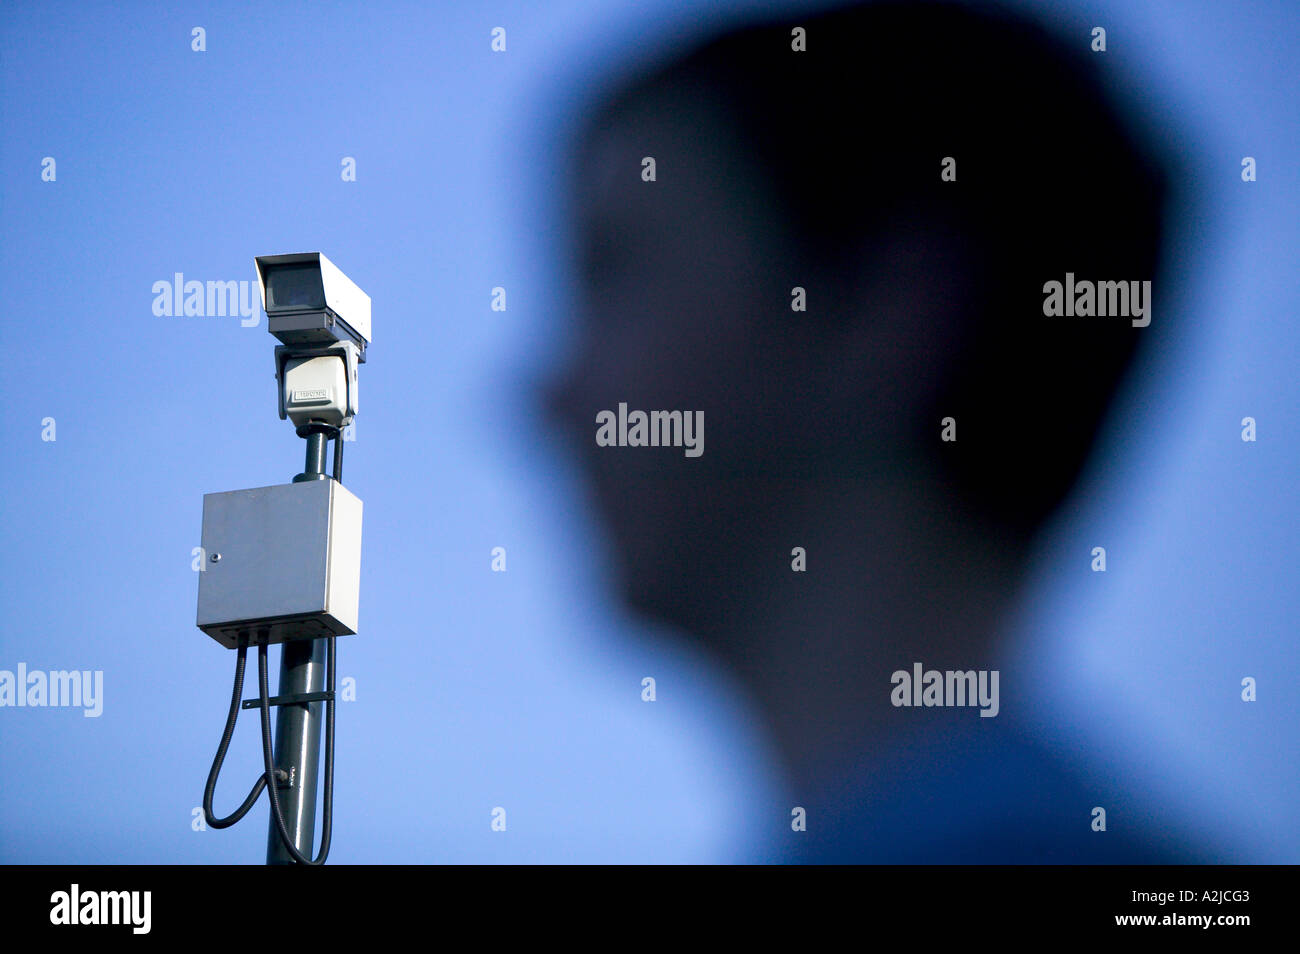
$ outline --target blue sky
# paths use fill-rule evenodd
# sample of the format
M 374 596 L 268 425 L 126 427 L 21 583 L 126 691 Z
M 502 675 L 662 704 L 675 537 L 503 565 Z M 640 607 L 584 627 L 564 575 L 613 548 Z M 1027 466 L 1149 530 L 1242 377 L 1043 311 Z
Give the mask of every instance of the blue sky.
M 596 1 L 547 3 L 289 4 L 9 3 L 0 26 L 0 277 L 7 313 L 0 430 L 0 668 L 103 670 L 104 714 L 93 720 L 72 709 L 0 709 L 0 861 L 254 863 L 264 855 L 266 807 L 226 832 L 191 829 L 228 701 L 234 656 L 193 627 L 202 494 L 286 482 L 302 467 L 302 443 L 276 414 L 271 335 L 231 317 L 156 317 L 152 285 L 161 279 L 254 280 L 253 256 L 320 249 L 373 297 L 375 339 L 362 374 L 357 440 L 348 446 L 346 483 L 365 503 L 360 635 L 339 641 L 340 676 L 356 679 L 357 701 L 339 704 L 333 862 L 706 861 L 758 857 L 783 826 L 763 814 L 781 795 L 747 701 L 717 670 L 625 616 L 604 596 L 606 554 L 572 471 L 538 428 L 528 387 L 564 353 L 568 302 L 561 252 L 555 134 L 600 84 L 658 50 L 671 50 L 725 11 L 767 10 L 776 4 Z M 1297 133 L 1300 20 L 1289 3 L 1133 2 L 1064 5 L 1072 22 L 1107 24 L 1116 68 L 1148 78 L 1151 112 L 1204 158 L 1203 215 L 1175 251 L 1194 277 L 1178 312 L 1189 332 L 1115 414 L 1108 467 L 1096 469 L 1042 545 L 1036 592 L 1020 623 L 1044 673 L 1046 719 L 1073 744 L 1122 754 L 1135 776 L 1236 846 L 1241 861 L 1300 861 L 1297 535 Z M 231 811 L 261 769 L 254 719 L 245 714 L 225 766 L 217 811 Z M 1102 540 L 1110 553 L 1107 575 L 1088 573 L 1088 552 Z M 1259 679 L 1259 702 L 1242 704 L 1237 686 L 1244 675 Z M 1259 182 L 1240 181 L 1240 158 L 1257 157 Z M 508 572 L 490 573 L 492 547 L 507 547 Z M 508 833 L 489 830 L 492 807 L 508 809 Z M 1260 440 L 1242 443 L 1239 421 L 1255 416 Z M 644 675 L 657 678 L 658 702 L 640 701 Z M 490 310 L 493 287 L 507 288 L 507 311 Z M 507 52 L 490 51 L 495 26 L 507 29 Z M 356 158 L 356 182 L 340 179 L 342 158 Z M 193 27 L 206 29 L 206 52 L 191 51 Z M 56 158 L 57 181 L 40 178 L 45 156 Z M 57 440 L 42 441 L 43 419 L 55 419 Z

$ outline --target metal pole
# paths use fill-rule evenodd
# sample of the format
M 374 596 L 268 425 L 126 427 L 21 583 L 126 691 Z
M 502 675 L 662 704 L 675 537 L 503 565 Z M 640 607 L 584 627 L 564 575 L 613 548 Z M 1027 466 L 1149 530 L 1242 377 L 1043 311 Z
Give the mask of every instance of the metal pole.
M 293 482 L 298 482 L 322 479 L 326 479 L 325 465 L 328 436 L 319 430 L 314 429 L 305 435 L 307 443 L 305 472 L 295 477 Z
M 285 825 L 298 851 L 310 858 L 314 852 L 316 800 L 323 702 L 277 706 L 274 751 L 275 767 L 289 774 L 278 790 Z M 279 696 L 324 690 L 326 647 L 324 639 L 301 639 L 284 642 L 281 647 Z M 303 435 L 307 440 L 305 472 L 293 478 L 295 482 L 328 478 L 324 471 L 326 456 L 327 435 L 317 431 Z M 294 864 L 284 845 L 272 815 L 268 820 L 267 864 Z

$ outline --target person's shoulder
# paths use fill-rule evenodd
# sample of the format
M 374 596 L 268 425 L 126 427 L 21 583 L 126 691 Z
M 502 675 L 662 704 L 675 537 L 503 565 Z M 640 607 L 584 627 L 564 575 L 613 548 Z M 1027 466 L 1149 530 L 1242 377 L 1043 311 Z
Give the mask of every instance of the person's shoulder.
M 807 826 L 789 860 L 804 863 L 971 864 L 1106 864 L 1175 865 L 1215 863 L 1214 849 L 1183 828 L 1162 806 L 1150 802 L 1114 777 L 1063 755 L 1011 726 L 921 733 L 897 741 L 888 752 L 861 762 L 809 806 Z

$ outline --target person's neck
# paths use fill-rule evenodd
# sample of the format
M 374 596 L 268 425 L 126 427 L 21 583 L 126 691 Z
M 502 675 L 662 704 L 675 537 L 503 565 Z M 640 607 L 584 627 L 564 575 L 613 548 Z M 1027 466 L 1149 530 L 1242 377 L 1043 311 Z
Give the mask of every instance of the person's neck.
M 847 760 L 860 760 L 908 726 L 909 711 L 890 704 L 891 674 L 919 662 L 929 669 L 991 669 L 1001 622 L 1019 587 L 1023 549 L 957 509 L 941 485 L 910 479 L 873 478 L 812 484 L 798 498 L 774 507 L 754 552 L 790 554 L 795 546 L 806 549 L 807 570 L 772 574 L 770 558 L 739 563 L 738 578 L 719 597 L 718 612 L 704 623 L 710 640 L 755 696 L 792 786 L 802 789 L 822 783 L 842 771 Z

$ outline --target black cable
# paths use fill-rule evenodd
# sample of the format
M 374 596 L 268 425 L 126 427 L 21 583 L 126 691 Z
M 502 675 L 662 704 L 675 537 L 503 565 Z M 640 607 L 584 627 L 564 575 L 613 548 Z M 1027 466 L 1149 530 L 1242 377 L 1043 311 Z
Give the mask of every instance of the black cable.
M 336 482 L 341 483 L 344 436 L 341 428 L 334 439 L 334 445 L 333 478 Z
M 231 705 L 223 734 L 205 786 L 202 806 L 206 824 L 215 829 L 222 829 L 232 826 L 243 818 L 256 802 L 267 782 L 265 774 L 259 778 L 241 806 L 232 814 L 224 818 L 217 818 L 213 811 L 214 793 L 221 767 L 234 731 L 240 706 L 246 661 L 246 641 L 241 639 L 238 651 Z
M 325 755 L 325 783 L 321 847 L 316 859 L 309 859 L 296 848 L 287 830 L 278 796 L 277 786 L 273 783 L 268 788 L 274 821 L 285 848 L 296 863 L 307 865 L 323 865 L 329 854 L 332 830 L 332 807 L 333 785 L 336 637 L 329 636 L 327 658 L 328 684 Z M 259 697 L 265 773 L 264 779 L 274 779 L 274 771 L 270 730 L 267 661 L 267 645 L 263 642 L 259 647 Z

